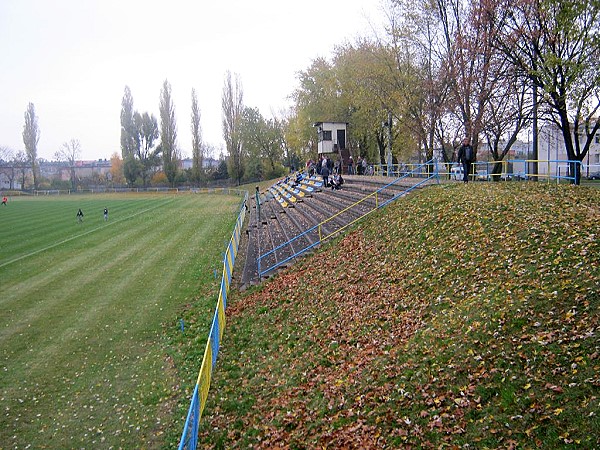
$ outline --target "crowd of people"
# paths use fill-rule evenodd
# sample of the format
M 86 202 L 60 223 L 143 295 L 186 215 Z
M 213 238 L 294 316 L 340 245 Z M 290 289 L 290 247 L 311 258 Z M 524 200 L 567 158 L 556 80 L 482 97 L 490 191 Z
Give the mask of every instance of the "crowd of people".
M 360 175 L 369 174 L 368 170 L 369 166 L 366 158 L 360 157 L 356 161 L 350 156 L 346 163 L 346 167 L 340 157 L 334 160 L 331 155 L 321 154 L 317 160 L 309 159 L 305 164 L 305 171 L 297 171 L 295 166 L 290 166 L 290 174 L 284 178 L 279 180 L 276 184 L 284 184 L 293 188 L 297 188 L 301 185 L 304 178 L 318 176 L 322 177 L 322 187 L 333 190 L 337 190 L 341 189 L 345 182 L 343 177 L 343 173 L 350 175 L 356 174 Z
M 311 159 L 307 161 L 306 166 L 309 176 L 320 175 L 323 179 L 323 186 L 326 188 L 339 189 L 343 183 L 343 179 L 341 179 L 342 166 L 340 158 L 334 161 L 328 156 L 319 155 L 319 159 L 316 163 Z
M 342 175 L 343 169 L 343 164 L 341 158 L 334 160 L 327 155 L 319 155 L 317 162 L 310 159 L 306 162 L 306 171 L 309 176 L 320 175 L 323 179 L 323 183 L 324 187 L 330 187 L 333 189 L 339 189 L 344 182 Z M 368 166 L 367 158 L 358 157 L 356 164 L 351 155 L 347 162 L 346 172 L 350 175 L 356 174 L 361 175 L 366 174 Z

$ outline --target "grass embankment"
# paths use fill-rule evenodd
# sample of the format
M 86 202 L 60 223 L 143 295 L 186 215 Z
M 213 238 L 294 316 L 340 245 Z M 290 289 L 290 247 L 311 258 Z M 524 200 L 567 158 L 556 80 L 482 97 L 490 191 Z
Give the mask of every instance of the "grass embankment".
M 439 448 L 447 445 L 472 448 L 560 448 L 572 444 L 577 448 L 600 447 L 599 395 L 600 191 L 590 188 L 526 183 L 474 184 L 431 187 L 406 197 L 362 223 L 345 236 L 249 293 L 229 297 L 228 325 L 201 426 L 200 445 L 233 448 Z
M 230 237 L 240 204 L 240 198 L 220 195 L 134 195 L 119 194 L 12 199 L 0 211 L 0 448 L 155 448 L 179 438 L 200 364 L 200 359 L 182 359 L 172 349 L 183 340 L 203 350 L 215 307 L 220 279 L 214 278 L 214 269 L 222 270 L 222 254 Z M 193 318 L 185 322 L 185 331 L 181 333 L 179 320 L 188 308 L 194 310 Z M 84 223 L 78 224 L 74 215 L 80 206 L 85 214 Z M 109 220 L 104 222 L 103 207 L 109 208 Z

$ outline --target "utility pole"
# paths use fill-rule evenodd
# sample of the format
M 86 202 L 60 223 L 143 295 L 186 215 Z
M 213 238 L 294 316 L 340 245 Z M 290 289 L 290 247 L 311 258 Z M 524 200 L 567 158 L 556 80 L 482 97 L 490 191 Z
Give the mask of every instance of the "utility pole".
M 538 90 L 537 85 L 534 84 L 533 89 L 533 105 L 532 116 L 533 120 L 532 127 L 532 156 L 533 164 L 532 162 L 531 172 L 533 175 L 533 180 L 537 182 L 538 176 L 538 161 L 539 157 L 538 146 Z
M 257 212 L 257 226 L 259 226 L 261 222 L 260 199 L 260 195 L 259 186 L 256 186 L 255 196 L 255 200 Z
M 392 146 L 392 112 L 388 110 L 388 118 L 387 122 L 388 128 L 388 144 L 386 154 L 387 172 L 388 176 L 391 176 L 393 169 Z

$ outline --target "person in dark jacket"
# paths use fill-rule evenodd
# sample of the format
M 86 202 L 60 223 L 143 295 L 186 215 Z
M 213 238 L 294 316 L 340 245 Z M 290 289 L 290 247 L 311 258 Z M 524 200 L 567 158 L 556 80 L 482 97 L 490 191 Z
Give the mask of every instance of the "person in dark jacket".
M 469 138 L 465 138 L 458 152 L 458 162 L 462 163 L 463 167 L 463 182 L 466 183 L 468 182 L 474 160 L 474 151 L 472 146 L 471 146 Z
M 321 175 L 323 179 L 323 184 L 325 188 L 329 187 L 329 177 L 330 173 L 328 168 L 326 164 L 323 164 L 321 170 Z

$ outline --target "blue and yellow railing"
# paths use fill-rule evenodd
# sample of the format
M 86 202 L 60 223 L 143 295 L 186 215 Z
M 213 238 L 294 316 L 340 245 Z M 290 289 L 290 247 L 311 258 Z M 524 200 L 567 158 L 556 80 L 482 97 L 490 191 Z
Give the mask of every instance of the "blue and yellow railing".
M 472 163 L 471 171 L 469 175 L 471 181 L 505 181 L 538 180 L 548 182 L 554 182 L 558 183 L 563 182 L 571 183 L 575 182 L 576 178 L 575 168 L 579 165 L 580 171 L 584 166 L 582 162 L 574 160 L 550 160 L 514 159 L 512 160 L 490 161 L 480 161 Z M 461 181 L 463 177 L 463 171 L 462 164 L 455 162 L 440 163 L 440 176 L 455 180 Z
M 220 344 L 225 326 L 225 313 L 227 301 L 235 260 L 239 246 L 243 226 L 247 209 L 248 193 L 246 192 L 233 232 L 223 259 L 223 267 L 219 294 L 215 311 L 201 366 L 193 393 L 180 442 L 178 449 L 196 449 L 197 443 L 199 422 L 206 403 L 210 386 L 212 372 L 216 364 Z
M 433 179 L 439 180 L 437 163 L 433 160 L 424 163 L 413 165 L 410 170 L 379 189 L 341 211 L 273 249 L 265 253 L 258 256 L 257 260 L 258 272 L 260 278 L 277 268 L 302 255 L 314 247 L 319 245 L 323 242 L 339 234 L 358 221 L 362 219 L 374 211 L 384 206 Z M 360 211 L 360 207 L 369 200 L 374 201 L 374 208 L 365 213 L 360 212 L 358 217 L 345 225 L 329 233 L 325 233 L 324 226 L 328 223 L 334 220 L 338 216 L 351 210 Z M 393 185 L 399 184 L 408 177 L 413 178 L 418 178 L 418 181 L 387 200 L 382 201 L 382 192 Z M 290 256 L 276 262 L 267 266 L 264 262 L 268 260 L 270 256 L 285 247 L 292 249 Z M 295 245 L 299 244 L 304 236 L 317 233 L 318 238 L 315 242 L 297 249 Z

